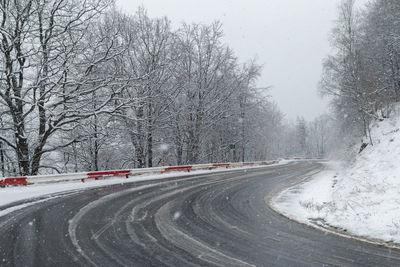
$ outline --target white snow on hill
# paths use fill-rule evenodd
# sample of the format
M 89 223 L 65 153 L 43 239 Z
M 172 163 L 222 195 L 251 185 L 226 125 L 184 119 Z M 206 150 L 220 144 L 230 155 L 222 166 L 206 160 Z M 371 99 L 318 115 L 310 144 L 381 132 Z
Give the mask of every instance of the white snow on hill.
M 295 186 L 284 191 L 272 201 L 273 206 L 289 217 L 308 223 L 315 223 L 338 228 L 354 235 L 391 242 L 400 243 L 400 115 L 374 124 L 371 130 L 374 146 L 368 145 L 358 156 L 352 165 L 344 169 L 343 164 L 335 163 L 327 164 L 327 170 L 314 177 L 310 180 Z

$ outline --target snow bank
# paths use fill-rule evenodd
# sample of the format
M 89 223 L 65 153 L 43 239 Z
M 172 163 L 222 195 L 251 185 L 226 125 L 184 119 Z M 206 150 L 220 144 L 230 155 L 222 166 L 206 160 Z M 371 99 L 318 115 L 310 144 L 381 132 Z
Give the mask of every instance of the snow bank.
M 373 146 L 368 146 L 359 154 L 354 162 L 347 168 L 343 168 L 341 164 L 331 164 L 327 166 L 327 171 L 321 173 L 311 180 L 295 186 L 284 191 L 272 201 L 272 205 L 286 215 L 293 218 L 304 222 L 338 228 L 354 235 L 396 243 L 400 243 L 400 116 L 390 119 L 376 123 L 372 128 Z

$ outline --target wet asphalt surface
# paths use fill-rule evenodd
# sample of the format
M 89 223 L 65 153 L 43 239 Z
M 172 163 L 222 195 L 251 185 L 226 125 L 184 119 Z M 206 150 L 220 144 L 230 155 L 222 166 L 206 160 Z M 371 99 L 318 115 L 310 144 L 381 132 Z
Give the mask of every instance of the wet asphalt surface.
M 174 179 L 129 183 L 54 195 L 46 200 L 0 217 L 0 266 L 332 266 L 400 266 L 400 250 L 384 248 L 326 233 L 289 220 L 272 210 L 266 203 L 279 190 L 297 181 L 306 174 L 321 168 L 322 164 L 314 161 L 300 161 L 283 165 L 261 168 L 213 173 Z

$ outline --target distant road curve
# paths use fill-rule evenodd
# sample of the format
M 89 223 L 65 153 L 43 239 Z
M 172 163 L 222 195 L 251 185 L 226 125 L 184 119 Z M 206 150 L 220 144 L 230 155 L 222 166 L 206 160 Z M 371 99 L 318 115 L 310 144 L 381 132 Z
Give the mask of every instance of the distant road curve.
M 323 165 L 315 161 L 298 161 L 287 164 L 254 169 L 205 174 L 183 178 L 123 184 L 63 194 L 9 214 L 0 218 L 0 266 L 311 266 L 400 266 L 400 250 L 393 250 L 328 234 L 294 222 L 278 214 L 267 206 L 264 199 L 308 173 L 319 169 Z

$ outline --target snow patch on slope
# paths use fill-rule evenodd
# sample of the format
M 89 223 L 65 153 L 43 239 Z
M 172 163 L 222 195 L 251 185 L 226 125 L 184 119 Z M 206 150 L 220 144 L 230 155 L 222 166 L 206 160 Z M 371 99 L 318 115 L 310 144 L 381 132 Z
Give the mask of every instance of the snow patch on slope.
M 373 146 L 369 145 L 359 154 L 354 162 L 346 169 L 339 163 L 332 163 L 327 165 L 327 170 L 314 177 L 310 180 L 283 191 L 272 201 L 272 205 L 289 217 L 308 223 L 320 223 L 343 230 L 355 235 L 392 242 L 400 243 L 400 118 L 399 116 L 376 123 L 372 128 Z

